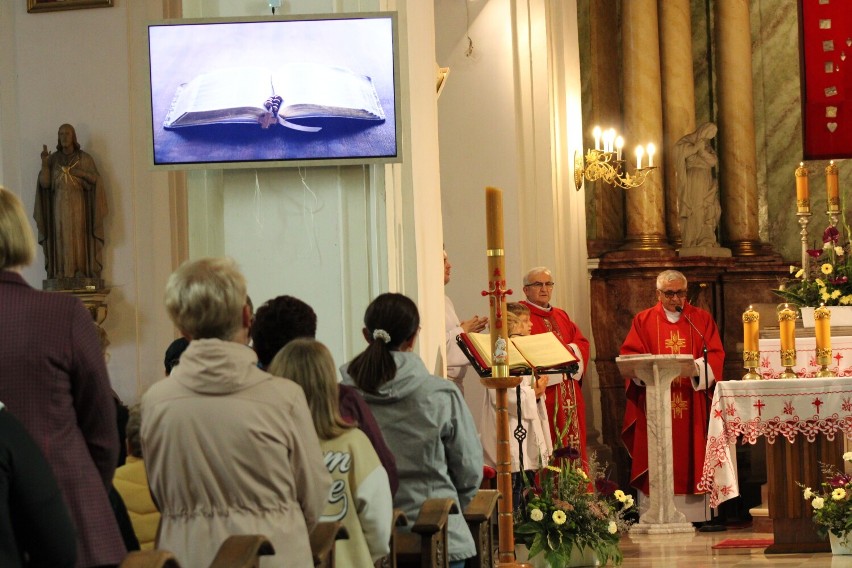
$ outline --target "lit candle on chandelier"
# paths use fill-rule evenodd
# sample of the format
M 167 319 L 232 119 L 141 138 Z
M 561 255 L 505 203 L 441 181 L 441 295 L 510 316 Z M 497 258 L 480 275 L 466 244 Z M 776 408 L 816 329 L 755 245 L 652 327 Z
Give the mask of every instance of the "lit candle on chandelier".
M 593 135 L 595 142 L 595 150 L 601 151 L 600 141 L 601 143 L 601 129 L 598 125 L 593 128 Z
M 617 136 L 615 140 L 615 146 L 617 155 L 616 158 L 619 162 L 622 158 L 622 151 L 624 144 L 624 140 L 622 136 Z
M 840 210 L 838 176 L 838 168 L 832 159 L 829 164 L 825 169 L 827 194 L 828 202 L 827 206 L 829 212 L 837 212 Z
M 648 166 L 649 168 L 654 166 L 654 157 L 656 150 L 654 143 L 649 143 L 646 148 L 647 148 L 648 160 Z
M 637 159 L 637 170 L 643 169 L 642 168 L 642 160 L 644 153 L 644 147 L 640 145 L 636 148 L 635 152 Z
M 795 171 L 796 188 L 797 208 L 797 213 L 809 213 L 809 170 L 805 167 L 802 161 L 799 166 Z

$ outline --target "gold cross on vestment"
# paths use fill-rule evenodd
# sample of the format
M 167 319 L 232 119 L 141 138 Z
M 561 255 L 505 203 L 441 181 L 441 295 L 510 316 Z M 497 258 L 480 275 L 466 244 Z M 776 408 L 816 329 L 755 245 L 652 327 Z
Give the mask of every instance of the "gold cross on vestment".
M 670 338 L 665 340 L 665 347 L 669 349 L 672 354 L 680 354 L 681 348 L 685 347 L 686 340 L 680 337 L 678 331 L 671 331 Z

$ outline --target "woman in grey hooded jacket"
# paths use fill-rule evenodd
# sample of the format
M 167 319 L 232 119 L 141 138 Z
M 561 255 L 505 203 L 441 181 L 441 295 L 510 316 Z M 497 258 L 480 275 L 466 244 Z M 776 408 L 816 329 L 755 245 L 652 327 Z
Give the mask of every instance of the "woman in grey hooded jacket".
M 416 519 L 422 504 L 427 498 L 453 498 L 462 512 L 475 495 L 482 480 L 483 454 L 472 416 L 457 387 L 450 381 L 430 374 L 419 356 L 412 352 L 420 327 L 418 310 L 413 301 L 402 294 L 388 293 L 379 296 L 368 306 L 364 319 L 364 336 L 370 346 L 342 369 L 344 382 L 355 386 L 361 391 L 396 458 L 399 478 L 399 489 L 394 498 L 394 507 L 402 509 L 409 519 Z M 461 514 L 453 514 L 449 521 L 449 555 L 452 567 L 464 565 L 464 560 L 475 555 L 474 540 Z

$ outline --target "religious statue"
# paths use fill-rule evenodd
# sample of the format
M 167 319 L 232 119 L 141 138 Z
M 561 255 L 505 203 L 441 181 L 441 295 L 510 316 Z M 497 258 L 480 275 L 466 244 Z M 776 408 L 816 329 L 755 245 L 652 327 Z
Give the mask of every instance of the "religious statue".
M 43 248 L 47 278 L 44 288 L 57 290 L 92 289 L 103 289 L 101 274 L 103 268 L 102 251 L 104 243 L 103 221 L 107 211 L 105 192 L 100 175 L 92 157 L 81 149 L 74 127 L 69 124 L 59 126 L 57 152 L 49 152 L 45 144 L 41 153 L 41 169 L 38 176 L 34 215 L 38 230 L 38 240 Z
M 717 134 L 717 127 L 714 123 L 709 122 L 703 124 L 695 131 L 682 137 L 675 145 L 676 184 L 677 186 L 682 248 L 710 248 L 719 247 L 716 236 L 716 231 L 721 214 L 717 183 L 712 170 L 718 163 L 717 156 L 710 142 Z

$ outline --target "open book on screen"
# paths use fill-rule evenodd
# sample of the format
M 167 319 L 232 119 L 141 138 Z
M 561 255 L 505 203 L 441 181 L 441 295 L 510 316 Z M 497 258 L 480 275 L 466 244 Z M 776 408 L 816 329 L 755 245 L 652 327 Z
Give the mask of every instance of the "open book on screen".
M 385 121 L 385 115 L 371 78 L 342 68 L 309 63 L 290 63 L 273 71 L 260 67 L 229 67 L 201 74 L 178 87 L 163 124 L 166 129 L 213 124 L 244 123 L 258 123 L 264 128 L 277 123 L 301 130 L 315 131 L 320 129 L 293 124 L 289 120 L 320 118 L 334 118 Z
M 507 347 L 510 375 L 524 375 L 531 374 L 533 370 L 540 373 L 575 373 L 579 366 L 577 360 L 573 353 L 560 342 L 552 332 L 525 336 L 510 337 Z M 457 338 L 457 342 L 463 352 L 481 377 L 491 376 L 491 334 L 477 333 L 462 333 Z

